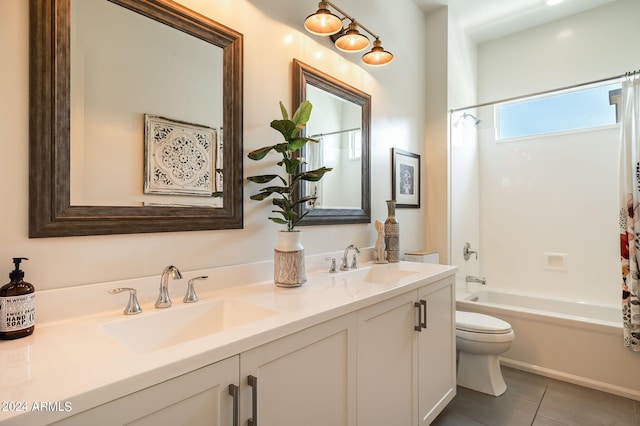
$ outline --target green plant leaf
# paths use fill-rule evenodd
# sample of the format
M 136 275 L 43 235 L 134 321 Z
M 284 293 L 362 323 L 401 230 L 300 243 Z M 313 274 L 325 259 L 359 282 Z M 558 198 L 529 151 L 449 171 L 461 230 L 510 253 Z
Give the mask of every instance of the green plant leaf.
M 274 129 L 281 133 L 283 135 L 284 139 L 288 141 L 291 138 L 296 136 L 299 130 L 294 122 L 290 120 L 273 120 L 270 125 Z
M 262 192 L 276 193 L 283 194 L 287 194 L 291 192 L 291 190 L 289 187 L 275 186 L 268 186 L 270 187 L 265 187 L 260 190 Z
M 287 152 L 288 147 L 288 143 L 282 143 L 278 144 L 273 147 L 276 152 L 283 154 Z
M 288 150 L 294 152 L 292 151 L 296 151 L 302 147 L 307 143 L 307 138 L 301 138 L 297 137 L 297 138 L 290 139 L 288 143 Z
M 317 197 L 311 196 L 306 196 L 298 199 L 293 202 L 293 205 L 296 205 L 308 202 L 309 201 L 317 199 Z
M 268 175 L 264 175 L 254 176 L 247 177 L 247 180 L 253 182 L 258 183 L 260 184 L 269 182 L 274 179 L 276 178 L 280 178 L 280 176 L 276 174 L 272 174 Z
M 272 149 L 275 149 L 275 146 L 269 146 L 267 147 L 260 148 L 258 149 L 253 151 L 248 154 L 248 158 L 252 159 L 253 160 L 260 160 L 264 158 Z
M 290 210 L 292 207 L 292 205 L 288 199 L 284 198 L 275 198 L 272 200 L 272 204 L 280 208 L 284 211 Z
M 310 118 L 311 113 L 312 109 L 312 104 L 308 101 L 303 101 L 299 106 L 293 115 L 292 120 L 298 128 L 304 127 Z
M 284 225 L 287 225 L 288 223 L 287 221 L 280 218 L 274 217 L 270 217 L 267 219 L 269 219 L 276 223 Z
M 279 104 L 283 120 L 289 120 L 288 112 L 287 112 L 286 108 L 282 102 L 281 100 L 279 103 Z
M 292 230 L 306 215 L 310 213 L 310 211 L 307 211 L 304 213 L 299 217 L 294 220 L 292 226 L 289 228 Z
M 298 158 L 295 158 L 291 159 L 286 159 L 282 161 L 285 165 L 286 173 L 290 175 L 295 174 L 295 173 L 297 169 L 300 164 L 300 160 Z
M 320 168 L 315 170 L 307 171 L 304 172 L 299 175 L 299 179 L 301 180 L 308 181 L 312 181 L 314 182 L 320 180 L 326 173 L 331 171 L 332 169 L 333 168 L 322 167 Z
M 250 199 L 257 201 L 261 201 L 265 199 L 271 195 L 273 193 L 259 193 L 250 196 Z
M 250 199 L 258 201 L 261 201 L 267 198 L 273 194 L 287 194 L 292 191 L 287 187 L 270 186 L 272 187 L 266 187 L 261 189 L 259 193 L 254 195 L 250 196 Z

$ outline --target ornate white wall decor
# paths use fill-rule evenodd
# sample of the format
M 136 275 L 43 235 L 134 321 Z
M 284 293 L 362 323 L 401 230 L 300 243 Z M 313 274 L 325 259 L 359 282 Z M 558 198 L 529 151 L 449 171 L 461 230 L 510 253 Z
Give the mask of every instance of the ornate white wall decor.
M 216 157 L 218 152 L 217 135 L 216 129 L 195 124 L 187 123 L 156 116 L 145 114 L 145 183 L 144 192 L 150 194 L 211 196 L 216 190 Z

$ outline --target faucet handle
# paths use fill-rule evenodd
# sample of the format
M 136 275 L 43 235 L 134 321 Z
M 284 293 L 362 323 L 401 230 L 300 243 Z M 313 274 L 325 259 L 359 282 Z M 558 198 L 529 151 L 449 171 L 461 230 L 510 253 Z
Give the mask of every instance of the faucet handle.
M 107 293 L 113 294 L 117 294 L 125 291 L 129 291 L 129 300 L 127 305 L 123 311 L 125 315 L 132 315 L 140 313 L 142 310 L 138 302 L 137 297 L 137 293 L 136 289 L 132 288 L 115 288 L 113 289 L 109 289 Z
M 335 257 L 326 257 L 325 260 L 331 262 L 329 270 L 330 273 L 336 273 L 337 271 L 336 261 Z
M 358 250 L 353 254 L 352 261 L 350 268 L 353 269 L 357 269 L 359 266 L 357 259 L 358 258 L 356 257 L 361 255 L 361 252 Z
M 463 257 L 466 262 L 470 259 L 471 255 L 475 255 L 475 259 L 477 260 L 478 259 L 478 255 L 477 251 L 471 250 L 471 246 L 469 242 L 466 242 L 463 249 Z
M 203 280 L 208 278 L 208 276 L 200 276 L 190 279 L 188 282 L 188 286 L 187 291 L 183 299 L 184 304 L 185 303 L 194 303 L 198 301 L 199 299 L 195 291 L 194 284 L 195 280 Z

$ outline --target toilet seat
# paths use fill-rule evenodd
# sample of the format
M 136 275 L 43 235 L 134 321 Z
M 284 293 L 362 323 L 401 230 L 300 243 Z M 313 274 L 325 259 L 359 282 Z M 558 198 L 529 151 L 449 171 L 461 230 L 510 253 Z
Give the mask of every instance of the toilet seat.
M 507 334 L 512 332 L 511 325 L 507 322 L 494 317 L 474 312 L 456 311 L 456 331 L 472 333 L 493 334 Z
M 456 329 L 456 338 L 462 339 L 470 341 L 489 343 L 507 343 L 513 341 L 515 338 L 515 333 L 511 330 L 506 333 L 486 333 L 472 332 L 460 330 Z

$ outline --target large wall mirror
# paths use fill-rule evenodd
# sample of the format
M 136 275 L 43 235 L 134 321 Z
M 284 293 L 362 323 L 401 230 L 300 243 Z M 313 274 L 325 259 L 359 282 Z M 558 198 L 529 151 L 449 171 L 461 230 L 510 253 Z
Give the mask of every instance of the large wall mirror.
M 30 195 L 29 236 L 40 237 L 227 229 L 242 228 L 242 35 L 171 0 L 30 0 Z
M 300 222 L 301 225 L 370 223 L 370 168 L 369 164 L 371 99 L 369 95 L 295 59 L 293 59 L 293 98 L 294 106 L 305 100 L 311 101 L 313 108 L 311 116 L 305 130 L 306 136 L 318 139 L 320 143 L 310 143 L 305 146 L 302 155 L 311 169 L 322 166 L 334 168 L 324 176 L 320 182 L 304 182 L 299 189 L 303 195 L 313 195 L 317 198 L 313 201 L 299 206 L 299 214 L 308 213 Z

